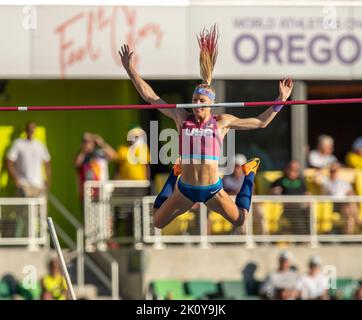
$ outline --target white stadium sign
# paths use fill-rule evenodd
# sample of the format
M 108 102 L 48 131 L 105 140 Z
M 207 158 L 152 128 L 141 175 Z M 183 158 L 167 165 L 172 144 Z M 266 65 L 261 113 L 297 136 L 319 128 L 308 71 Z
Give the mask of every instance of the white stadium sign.
M 297 79 L 362 79 L 362 8 L 326 7 L 279 7 L 273 6 L 267 7 L 225 6 L 135 7 L 97 6 L 93 7 L 75 6 L 18 7 L 2 7 L 0 13 L 0 34 L 3 41 L 0 63 L 0 73 L 3 78 L 123 78 L 127 76 L 121 66 L 117 51 L 122 43 L 128 43 L 134 48 L 137 67 L 143 76 L 150 78 L 169 79 L 198 78 L 198 47 L 195 35 L 204 27 L 217 22 L 220 32 L 218 61 L 215 70 L 215 78 L 224 79 L 272 79 L 290 75 Z

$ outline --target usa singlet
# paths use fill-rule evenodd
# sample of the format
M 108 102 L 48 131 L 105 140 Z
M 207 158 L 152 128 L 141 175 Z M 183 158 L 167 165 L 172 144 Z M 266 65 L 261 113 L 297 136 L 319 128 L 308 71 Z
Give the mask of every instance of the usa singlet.
M 220 131 L 217 127 L 216 116 L 212 114 L 211 115 L 208 121 L 204 123 L 197 123 L 194 115 L 191 115 L 183 121 L 180 134 L 179 135 L 179 151 L 182 160 L 191 159 L 195 159 L 220 160 L 220 153 L 222 142 Z

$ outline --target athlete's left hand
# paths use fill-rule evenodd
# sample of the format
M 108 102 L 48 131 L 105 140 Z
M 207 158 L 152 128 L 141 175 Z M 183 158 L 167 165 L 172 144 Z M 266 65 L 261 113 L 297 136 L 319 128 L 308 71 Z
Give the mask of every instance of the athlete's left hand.
M 285 78 L 279 81 L 279 99 L 283 101 L 286 101 L 289 97 L 291 94 L 293 87 L 293 80 L 290 78 Z

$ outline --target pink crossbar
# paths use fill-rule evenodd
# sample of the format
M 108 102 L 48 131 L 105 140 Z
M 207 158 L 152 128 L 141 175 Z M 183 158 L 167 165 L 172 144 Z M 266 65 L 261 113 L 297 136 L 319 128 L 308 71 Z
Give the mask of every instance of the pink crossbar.
M 215 108 L 218 107 L 249 107 L 262 106 L 285 105 L 289 106 L 300 105 L 325 105 L 348 104 L 362 104 L 362 98 L 350 98 L 348 99 L 333 99 L 311 100 L 300 100 L 278 101 L 243 102 L 219 103 L 210 105 L 198 104 L 163 104 L 153 105 L 149 104 L 123 105 L 103 105 L 57 106 L 6 106 L 0 107 L 0 111 L 63 111 L 86 110 L 100 110 L 145 109 L 161 109 L 184 108 L 202 107 L 202 106 Z

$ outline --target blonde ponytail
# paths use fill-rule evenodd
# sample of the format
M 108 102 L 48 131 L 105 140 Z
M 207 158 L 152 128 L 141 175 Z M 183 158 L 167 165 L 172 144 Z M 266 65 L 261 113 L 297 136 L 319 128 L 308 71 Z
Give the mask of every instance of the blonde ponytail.
M 209 30 L 204 28 L 197 37 L 200 49 L 200 55 L 199 59 L 200 69 L 200 74 L 204 84 L 211 86 L 212 78 L 212 74 L 216 61 L 218 53 L 217 43 L 218 39 L 218 30 L 216 24 L 209 29 Z

